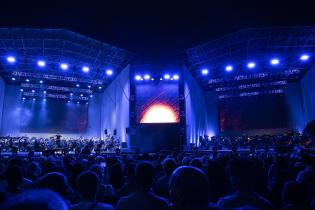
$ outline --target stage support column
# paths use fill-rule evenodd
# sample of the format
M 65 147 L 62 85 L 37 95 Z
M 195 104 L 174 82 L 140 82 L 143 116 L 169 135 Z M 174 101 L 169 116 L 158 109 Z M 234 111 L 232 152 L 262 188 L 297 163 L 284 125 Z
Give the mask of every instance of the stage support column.
M 178 85 L 179 85 L 179 105 L 180 123 L 179 121 L 180 127 L 180 144 L 182 150 L 187 144 L 186 125 L 186 116 L 185 97 L 185 79 L 183 71 L 183 67 L 182 64 L 177 64 L 180 76 L 181 80 L 180 78 Z
M 135 141 L 135 137 L 136 137 L 135 133 L 136 129 L 136 87 L 134 77 L 135 71 L 135 69 L 134 65 L 131 65 L 130 68 L 130 97 L 129 108 L 130 112 L 129 117 L 129 125 L 130 125 L 128 134 L 129 136 L 130 141 L 129 144 L 129 148 L 131 148 L 131 146 Z

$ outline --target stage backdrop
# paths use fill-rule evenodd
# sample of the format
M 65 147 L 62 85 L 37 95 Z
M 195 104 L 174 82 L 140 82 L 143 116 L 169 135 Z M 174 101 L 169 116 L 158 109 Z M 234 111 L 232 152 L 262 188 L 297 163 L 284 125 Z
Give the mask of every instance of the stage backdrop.
M 305 74 L 301 81 L 302 97 L 302 102 L 304 117 L 304 122 L 306 123 L 310 121 L 315 119 L 315 73 L 315 66 L 313 66 L 310 71 Z
M 57 133 L 70 137 L 77 137 L 81 136 L 88 137 L 100 137 L 100 98 L 99 94 L 95 94 L 93 98 L 91 99 L 88 107 L 85 105 L 78 105 L 78 107 L 74 104 L 70 105 L 65 102 L 50 102 L 47 100 L 45 105 L 42 100 L 32 101 L 27 101 L 23 102 L 19 86 L 10 85 L 6 85 L 5 88 L 4 104 L 3 109 L 2 123 L 0 135 L 8 135 L 19 136 L 23 135 L 32 136 L 51 136 Z M 72 113 L 79 110 L 81 113 L 75 117 Z M 66 114 L 69 118 L 65 118 L 60 114 Z M 81 122 L 74 121 L 76 120 L 81 120 Z M 74 109 L 72 111 L 71 107 L 72 105 Z
M 130 87 L 129 74 L 130 68 L 128 65 L 118 76 L 105 91 L 102 96 L 101 113 L 101 132 L 103 137 L 105 128 L 109 134 L 113 135 L 116 128 L 117 136 L 122 142 L 127 142 L 129 145 L 129 137 L 126 132 L 126 128 L 129 128 L 129 105 Z
M 273 95 L 272 94 L 268 95 L 264 95 L 245 97 L 239 97 L 233 98 L 223 99 L 219 101 L 220 125 L 220 132 L 232 132 L 261 129 L 287 128 L 287 112 L 285 100 L 284 95 L 277 94 Z
M 178 86 L 178 82 L 174 81 L 163 81 L 147 82 L 137 82 L 136 87 L 136 103 L 137 123 L 179 123 L 179 109 Z

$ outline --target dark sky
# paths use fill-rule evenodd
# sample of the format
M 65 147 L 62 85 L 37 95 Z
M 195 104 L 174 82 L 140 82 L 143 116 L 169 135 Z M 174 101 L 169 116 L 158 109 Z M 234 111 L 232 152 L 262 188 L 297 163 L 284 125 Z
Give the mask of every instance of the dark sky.
M 112 0 L 58 1 L 13 1 L 7 0 L 7 2 L 1 1 L 0 12 L 0 27 L 26 27 L 49 28 L 65 28 L 117 46 L 141 56 L 146 60 L 160 60 L 174 54 L 201 43 L 214 39 L 231 32 L 250 27 L 309 25 L 315 25 L 315 8 L 311 1 L 297 0 L 299 1 L 261 0 L 209 0 L 205 1 L 193 0 L 143 1 L 132 0 L 126 1 Z

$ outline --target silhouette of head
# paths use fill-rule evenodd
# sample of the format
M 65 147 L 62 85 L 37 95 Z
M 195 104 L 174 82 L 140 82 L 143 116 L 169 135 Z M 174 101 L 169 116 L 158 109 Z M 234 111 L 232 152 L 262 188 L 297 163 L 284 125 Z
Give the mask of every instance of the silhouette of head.
M 172 173 L 176 168 L 176 164 L 175 160 L 171 158 L 168 158 L 164 160 L 162 164 L 163 164 L 163 169 L 166 174 L 167 175 L 171 175 Z
M 208 195 L 209 197 L 208 186 L 209 184 L 206 175 L 199 169 L 194 167 L 188 166 L 183 166 L 176 169 L 173 173 L 169 181 L 170 191 L 171 196 L 174 206 L 180 209 L 188 209 L 194 207 L 208 206 Z
M 60 196 L 65 197 L 67 196 L 69 187 L 66 177 L 61 173 L 57 172 L 52 172 L 40 177 L 37 181 L 38 187 L 41 188 L 49 189 L 59 194 Z
M 236 189 L 237 190 L 250 190 L 254 188 L 255 186 L 255 181 L 257 170 L 254 164 L 251 160 L 243 158 L 237 158 L 230 160 L 226 168 L 226 170 L 230 178 L 231 182 Z
M 29 191 L 19 194 L 16 196 L 12 197 L 8 200 L 1 206 L 0 205 L 0 209 L 7 210 L 67 210 L 68 208 L 66 204 L 62 198 L 55 193 L 49 190 L 36 190 L 32 191 Z
M 144 191 L 149 190 L 151 187 L 153 183 L 154 179 L 154 169 L 153 165 L 150 162 L 144 161 L 137 164 L 135 172 L 135 179 L 137 190 Z
M 77 178 L 76 183 L 77 189 L 82 199 L 92 201 L 90 200 L 94 200 L 99 186 L 99 181 L 98 177 L 95 173 L 90 171 L 88 171 L 81 173 Z
M 9 167 L 8 168 L 6 173 L 6 177 L 9 189 L 10 188 L 15 188 L 19 186 L 22 182 L 24 177 L 23 169 L 20 167 L 16 165 L 14 165 Z

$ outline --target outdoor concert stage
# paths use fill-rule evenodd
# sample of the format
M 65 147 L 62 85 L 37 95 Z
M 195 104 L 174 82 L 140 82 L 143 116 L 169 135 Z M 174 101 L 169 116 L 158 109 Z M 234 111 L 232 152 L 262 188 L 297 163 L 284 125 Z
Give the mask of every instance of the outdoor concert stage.
M 307 123 L 315 117 L 315 87 L 314 83 L 315 73 L 314 63 L 315 59 L 315 27 L 276 27 L 243 30 L 183 51 L 171 61 L 158 63 L 141 63 L 132 52 L 101 42 L 71 31 L 62 29 L 46 29 L 10 28 L 0 29 L 0 136 L 48 138 L 57 134 L 68 140 L 81 139 L 105 141 L 109 138 L 118 143 L 120 150 L 131 151 L 137 149 L 148 151 L 171 149 L 182 149 L 191 145 L 198 146 L 201 140 L 220 135 L 239 135 L 248 134 L 253 135 L 268 131 L 275 133 L 289 130 L 301 132 Z

